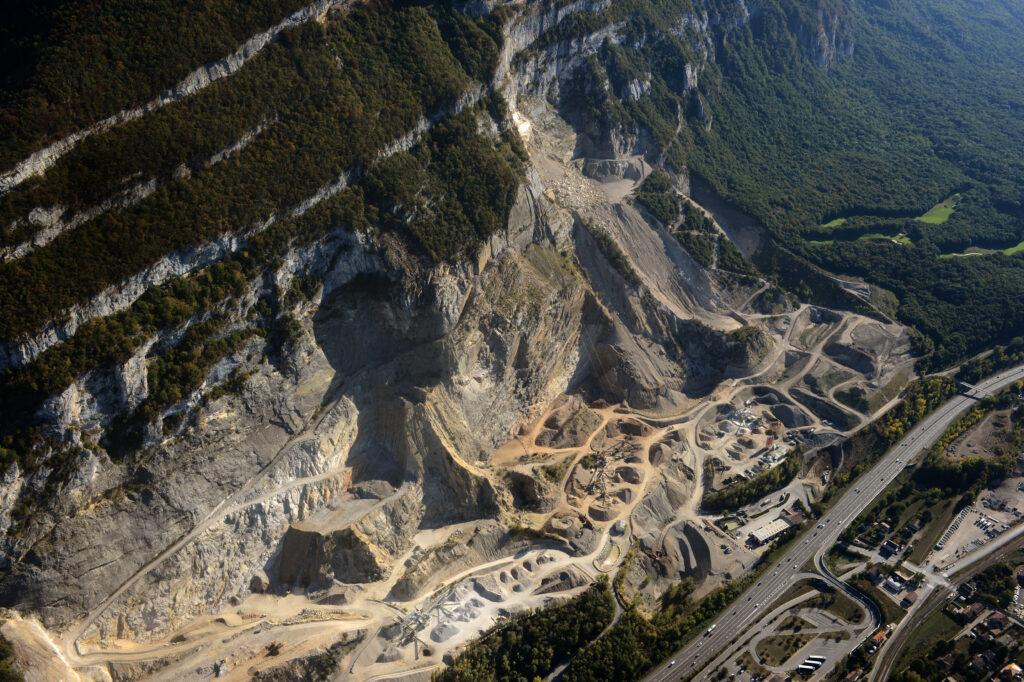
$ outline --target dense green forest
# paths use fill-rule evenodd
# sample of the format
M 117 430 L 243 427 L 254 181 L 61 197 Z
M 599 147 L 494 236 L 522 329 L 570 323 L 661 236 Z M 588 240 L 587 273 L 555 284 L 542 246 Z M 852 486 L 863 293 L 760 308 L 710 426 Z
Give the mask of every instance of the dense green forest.
M 598 680 L 609 682 L 630 682 L 641 678 L 645 672 L 676 650 L 695 635 L 737 597 L 745 586 L 742 582 L 728 583 L 698 600 L 692 598 L 694 586 L 692 580 L 686 579 L 669 588 L 663 596 L 660 608 L 650 617 L 633 608 L 627 610 L 607 633 L 574 657 L 561 678 L 567 682 L 591 682 Z
M 615 611 L 612 593 L 607 576 L 601 576 L 597 583 L 580 595 L 562 603 L 533 611 L 517 614 L 494 627 L 460 654 L 451 665 L 432 677 L 438 682 L 528 682 L 546 677 L 558 666 L 568 662 L 573 654 L 595 639 L 611 622 Z
M 229 0 L 88 0 L 74 3 L 60 0 L 13 0 L 5 4 L 4 21 L 0 23 L 0 59 L 5 66 L 0 75 L 0 165 L 5 169 L 44 145 L 129 107 L 140 105 L 190 73 L 199 65 L 227 56 L 254 33 L 268 29 L 308 2 L 304 0 L 252 0 L 240 3 Z
M 730 36 L 731 49 L 718 52 L 720 82 L 704 93 L 717 115 L 711 131 L 696 125 L 691 164 L 721 192 L 761 219 L 776 239 L 803 258 L 841 275 L 855 275 L 895 293 L 900 302 L 899 316 L 932 339 L 935 351 L 926 364 L 935 368 L 1019 334 L 1024 324 L 1024 258 L 999 254 L 957 258 L 939 257 L 971 246 L 1006 247 L 1024 240 L 1024 214 L 1021 210 L 1024 166 L 1024 52 L 1020 39 L 1024 18 L 1010 1 L 979 6 L 954 0 L 889 4 L 852 2 L 824 4 L 839 26 L 841 53 L 847 40 L 852 53 L 837 55 L 826 69 L 799 52 L 809 48 L 793 38 L 792 26 L 802 17 L 796 3 L 778 2 Z M 902 239 L 833 238 L 821 243 L 821 226 L 843 216 L 878 215 L 858 219 L 860 234 L 906 234 Z M 958 191 L 962 196 L 947 219 L 925 215 L 928 209 Z M 894 225 L 886 216 L 923 216 Z
M 33 204 L 76 203 L 76 194 L 87 193 L 84 204 L 106 194 L 131 168 L 164 177 L 156 191 L 129 209 L 105 213 L 22 258 L 0 264 L 0 324 L 7 339 L 32 332 L 70 306 L 139 271 L 166 254 L 205 242 L 223 234 L 250 231 L 273 217 L 290 211 L 344 174 L 362 172 L 376 160 L 378 151 L 415 127 L 422 118 L 440 114 L 470 88 L 475 76 L 493 68 L 497 45 L 482 23 L 452 16 L 449 10 L 409 7 L 396 12 L 370 6 L 357 8 L 326 24 L 306 24 L 287 31 L 285 40 L 272 44 L 233 77 L 219 82 L 187 100 L 94 138 L 60 162 L 53 171 L 3 197 L 3 204 L 17 214 Z M 509 185 L 514 183 L 507 169 L 495 169 L 471 147 L 458 155 L 450 144 L 432 166 L 436 176 L 484 180 L 479 190 L 465 186 L 457 201 L 476 205 L 468 226 L 446 200 L 429 236 L 422 228 L 413 231 L 435 258 L 457 258 L 481 236 L 491 232 L 508 204 Z M 201 158 L 256 127 L 255 121 L 273 121 L 241 150 L 213 166 L 200 165 L 185 175 L 172 170 L 184 161 Z
M 673 12 L 666 2 L 635 0 L 567 24 L 556 38 L 567 39 L 628 16 L 619 45 L 605 44 L 584 67 L 578 85 L 567 92 L 566 107 L 586 134 L 597 140 L 615 129 L 648 131 L 650 157 L 677 171 L 687 168 L 766 227 L 770 239 L 757 259 L 763 270 L 800 295 L 826 305 L 861 309 L 864 304 L 840 293 L 821 271 L 862 279 L 896 296 L 898 317 L 923 333 L 924 368 L 938 368 L 1019 335 L 1024 326 L 1024 143 L 1024 17 L 1012 1 L 1000 0 L 980 7 L 958 0 L 877 3 L 864 0 L 772 0 L 745 20 L 735 3 L 719 0 L 709 3 L 722 19 L 713 56 L 694 91 L 677 64 L 694 59 L 683 37 L 669 29 Z M 677 202 L 650 181 L 637 197 L 651 215 L 668 224 L 679 214 Z M 711 238 L 689 230 L 680 233 L 685 247 L 703 264 L 714 262 Z M 623 88 L 638 78 L 649 78 L 651 86 L 644 98 L 626 97 Z M 680 114 L 688 125 L 675 129 Z M 604 81 L 610 88 L 586 87 Z

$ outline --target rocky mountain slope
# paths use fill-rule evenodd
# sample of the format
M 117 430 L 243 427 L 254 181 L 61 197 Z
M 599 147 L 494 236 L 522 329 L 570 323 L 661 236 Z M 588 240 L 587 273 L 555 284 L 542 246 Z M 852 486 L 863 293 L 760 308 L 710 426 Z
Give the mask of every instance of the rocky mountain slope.
M 690 202 L 687 162 L 694 131 L 715 127 L 716 56 L 753 16 L 785 19 L 800 55 L 825 70 L 856 48 L 841 12 L 827 3 L 801 13 L 741 0 L 468 3 L 459 7 L 322 1 L 275 15 L 223 56 L 88 122 L 68 114 L 59 135 L 40 136 L 2 175 L 2 449 L 0 453 L 0 604 L 12 610 L 3 634 L 37 655 L 42 638 L 53 640 L 49 664 L 86 679 L 254 674 L 323 650 L 345 657 L 372 643 L 387 602 L 414 602 L 461 572 L 519 553 L 548 549 L 570 558 L 602 551 L 593 520 L 560 516 L 563 479 L 499 467 L 501 448 L 565 396 L 653 417 L 680 414 L 713 393 L 724 381 L 772 369 L 786 345 L 770 315 L 796 312 L 796 301 L 764 280 L 715 224 Z M 636 535 L 651 544 L 695 494 L 693 470 L 677 462 L 645 484 Z M 672 570 L 688 570 L 702 541 L 697 526 L 684 525 Z M 220 637 L 237 631 L 255 667 L 228 658 Z M 576 590 L 591 579 L 576 571 L 558 584 Z M 605 414 L 578 431 L 617 420 Z M 581 446 L 567 430 L 559 447 Z M 631 491 L 618 499 L 627 506 L 642 500 Z M 274 628 L 305 632 L 293 641 Z M 667 176 L 668 188 L 645 182 Z

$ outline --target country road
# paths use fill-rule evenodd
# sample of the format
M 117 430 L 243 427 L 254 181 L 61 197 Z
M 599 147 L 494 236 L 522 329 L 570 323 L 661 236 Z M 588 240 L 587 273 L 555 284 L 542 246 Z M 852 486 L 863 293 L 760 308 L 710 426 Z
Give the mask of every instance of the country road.
M 869 682 L 883 682 L 887 680 L 904 649 L 918 628 L 932 613 L 946 604 L 949 598 L 955 595 L 955 586 L 968 580 L 978 573 L 1024 546 L 1024 524 L 1016 529 L 1001 536 L 997 542 L 989 543 L 982 548 L 967 555 L 951 570 L 944 573 L 950 580 L 950 585 L 935 590 L 919 608 L 902 621 L 879 652 L 874 666 L 869 677 Z
M 826 514 L 819 519 L 816 527 L 802 534 L 797 543 L 774 565 L 765 571 L 760 580 L 741 595 L 726 612 L 719 616 L 709 630 L 688 644 L 651 672 L 646 679 L 655 682 L 684 679 L 708 679 L 715 670 L 706 669 L 719 653 L 740 637 L 791 584 L 793 576 L 807 561 L 819 558 L 834 544 L 843 531 L 903 469 L 909 461 L 927 450 L 964 411 L 977 400 L 990 396 L 1016 381 L 1024 379 L 1024 364 L 1001 372 L 987 379 L 965 393 L 956 395 L 924 419 L 882 457 L 873 467 L 856 481 Z

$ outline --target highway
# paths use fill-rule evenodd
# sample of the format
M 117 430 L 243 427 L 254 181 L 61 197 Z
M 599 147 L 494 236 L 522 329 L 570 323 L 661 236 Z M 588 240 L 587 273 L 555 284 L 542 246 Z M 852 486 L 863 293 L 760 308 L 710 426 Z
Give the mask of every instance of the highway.
M 775 565 L 764 571 L 757 583 L 749 588 L 722 614 L 713 622 L 710 633 L 702 633 L 650 673 L 646 678 L 652 682 L 686 679 L 707 679 L 716 671 L 707 668 L 722 651 L 744 635 L 747 628 L 757 621 L 793 582 L 791 576 L 810 560 L 819 567 L 821 557 L 832 547 L 843 531 L 903 469 L 907 463 L 927 450 L 964 411 L 978 400 L 994 394 L 1016 381 L 1024 379 L 1024 365 L 999 372 L 964 393 L 956 395 L 921 421 L 898 443 L 889 450 L 871 469 L 856 480 L 827 513 L 817 520 L 817 525 L 800 536 L 797 543 L 786 552 Z

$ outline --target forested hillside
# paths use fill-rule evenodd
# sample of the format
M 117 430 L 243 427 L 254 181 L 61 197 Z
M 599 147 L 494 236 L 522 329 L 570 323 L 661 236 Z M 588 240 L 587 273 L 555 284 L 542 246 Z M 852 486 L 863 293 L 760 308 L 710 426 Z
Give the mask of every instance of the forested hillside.
M 472 19 L 449 8 L 371 3 L 285 29 L 231 77 L 217 81 L 188 98 L 83 139 L 50 167 L 0 196 L 0 337 L 12 346 L 34 336 L 51 323 L 60 324 L 70 310 L 106 296 L 172 257 L 187 260 L 185 276 L 161 279 L 124 310 L 87 319 L 63 343 L 49 344 L 27 362 L 0 362 L 0 455 L 33 470 L 37 451 L 51 446 L 35 426 L 40 403 L 92 368 L 124 361 L 154 334 L 191 321 L 209 319 L 181 339 L 188 348 L 171 348 L 150 371 L 150 385 L 161 389 L 124 423 L 142 422 L 195 389 L 212 366 L 254 334 L 279 346 L 289 323 L 280 303 L 265 301 L 243 330 L 227 328 L 224 313 L 291 251 L 322 239 L 333 227 L 352 232 L 397 230 L 427 260 L 460 262 L 504 223 L 517 185 L 522 149 L 498 126 L 505 126 L 503 103 L 485 92 L 497 59 L 499 18 Z M 146 58 L 122 54 L 139 73 L 106 61 L 110 53 L 100 45 L 133 30 L 140 16 L 156 21 L 164 11 L 180 18 L 188 15 L 160 2 L 128 12 L 106 3 L 92 16 L 64 4 L 25 8 L 19 15 L 19 40 L 40 40 L 34 71 L 6 80 L 2 115 L 17 123 L 3 149 L 13 159 L 23 155 L 21 140 L 33 147 L 113 111 L 114 103 L 138 104 L 136 96 L 153 92 L 149 78 L 166 83 L 183 76 L 182 68 L 228 49 L 213 38 L 219 21 L 260 29 L 292 6 L 242 8 L 235 3 L 202 3 L 189 29 L 206 40 L 176 48 L 144 31 L 134 36 Z M 37 131 L 32 106 L 46 106 L 49 117 Z M 481 134 L 476 116 L 490 118 L 494 134 Z M 79 108 L 77 88 L 92 92 L 88 107 Z M 72 57 L 60 51 L 82 43 Z
M 622 42 L 603 45 L 581 83 L 604 80 L 612 86 L 603 92 L 580 85 L 572 105 L 588 112 L 587 133 L 596 138 L 613 129 L 644 130 L 669 169 L 688 170 L 766 226 L 773 245 L 763 248 L 757 263 L 803 297 L 829 305 L 859 306 L 807 262 L 841 276 L 863 279 L 897 296 L 897 317 L 920 330 L 926 366 L 942 366 L 1018 334 L 1024 326 L 1024 207 L 1024 48 L 1020 39 L 1024 26 L 1021 7 L 1007 0 L 980 5 L 954 0 L 891 3 L 862 0 L 776 1 L 758 4 L 747 20 L 739 6 L 724 0 L 706 3 L 717 31 L 706 70 L 696 79 L 676 67 L 693 57 L 671 19 L 675 2 L 613 3 L 610 9 L 565 28 L 565 40 L 607 24 L 621 28 Z M 632 97 L 628 85 L 651 79 L 645 97 Z
M 0 58 L 5 65 L 0 78 L 0 167 L 5 169 L 48 143 L 128 107 L 138 105 L 187 76 L 196 66 L 220 59 L 257 31 L 265 31 L 308 3 L 303 0 L 256 0 L 242 3 L 225 0 L 93 0 L 71 3 L 58 0 L 15 0 L 5 3 L 4 20 L 0 25 Z
M 792 27 L 806 20 L 806 12 L 784 2 L 770 4 L 747 25 L 728 33 L 717 53 L 719 81 L 705 88 L 715 119 L 710 129 L 695 125 L 690 163 L 722 193 L 761 219 L 781 246 L 833 272 L 862 278 L 897 294 L 900 317 L 927 335 L 936 348 L 929 365 L 940 366 L 1018 334 L 1024 326 L 1024 258 L 1013 248 L 1024 240 L 1024 49 L 1024 7 L 1006 0 L 981 4 L 949 0 L 892 3 L 852 0 L 821 5 L 837 25 L 841 44 L 826 66 L 800 54 Z M 955 195 L 953 212 L 929 209 Z

